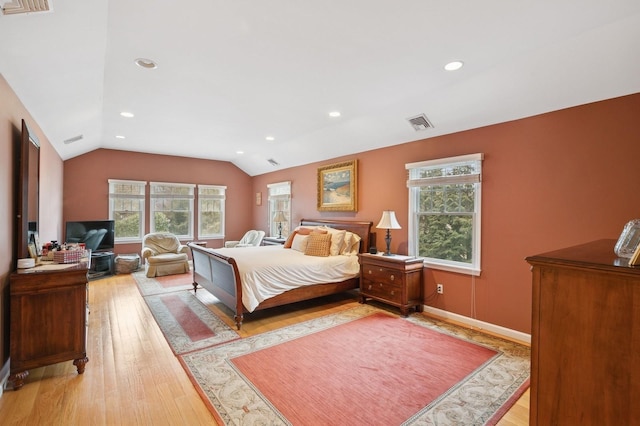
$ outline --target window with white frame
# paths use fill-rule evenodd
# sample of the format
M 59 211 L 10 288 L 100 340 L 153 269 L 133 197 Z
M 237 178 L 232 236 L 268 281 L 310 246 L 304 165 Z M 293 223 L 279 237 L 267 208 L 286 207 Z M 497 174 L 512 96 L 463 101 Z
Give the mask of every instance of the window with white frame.
M 150 228 L 151 232 L 169 232 L 174 234 L 180 239 L 193 239 L 194 199 L 194 184 L 166 183 L 150 182 Z
M 481 195 L 481 178 L 483 153 L 411 163 L 405 166 L 408 171 L 409 205 L 409 254 L 424 258 L 425 264 L 435 268 L 476 275 L 480 275 Z
M 225 232 L 225 202 L 226 186 L 206 185 L 198 185 L 198 238 L 224 238 Z
M 141 241 L 144 234 L 145 226 L 145 195 L 146 181 L 133 181 L 109 179 L 109 219 L 115 221 L 115 242 L 119 243 L 134 242 Z
M 291 231 L 291 181 L 280 182 L 267 185 L 268 191 L 268 212 L 269 234 L 272 237 L 279 237 L 286 238 Z

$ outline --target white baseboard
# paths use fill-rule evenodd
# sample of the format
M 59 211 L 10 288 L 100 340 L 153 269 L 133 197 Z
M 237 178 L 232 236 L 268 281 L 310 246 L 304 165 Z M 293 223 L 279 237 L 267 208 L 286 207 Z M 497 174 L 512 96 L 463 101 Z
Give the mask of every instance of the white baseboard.
M 0 399 L 7 384 L 10 373 L 10 357 L 2 367 L 2 369 L 0 369 Z
M 455 321 L 463 324 L 473 329 L 480 330 L 480 331 L 484 330 L 503 337 L 509 339 L 527 343 L 527 344 L 531 344 L 531 335 L 521 332 L 471 318 L 436 308 L 424 305 L 424 312 L 428 314 L 442 319 Z

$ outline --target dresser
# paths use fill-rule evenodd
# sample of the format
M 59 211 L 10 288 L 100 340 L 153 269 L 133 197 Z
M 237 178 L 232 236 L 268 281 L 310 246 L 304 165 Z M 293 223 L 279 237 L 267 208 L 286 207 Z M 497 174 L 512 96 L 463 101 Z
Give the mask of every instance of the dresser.
M 408 315 L 409 309 L 415 307 L 416 312 L 423 312 L 423 287 L 422 280 L 423 260 L 415 257 L 396 255 L 387 256 L 363 253 L 359 255 L 361 267 L 360 284 L 360 302 L 365 303 L 368 298 L 374 299 L 400 308 L 402 315 Z
M 532 267 L 532 312 L 530 425 L 626 425 L 637 424 L 640 418 L 640 281 L 640 267 L 629 267 L 627 259 L 618 259 L 614 252 L 615 240 L 600 240 L 526 258 Z
M 23 385 L 29 369 L 40 367 L 64 361 L 72 360 L 79 374 L 83 373 L 87 362 L 86 347 L 88 320 L 88 263 L 80 263 L 69 265 L 53 264 L 15 271 L 10 277 L 10 379 L 15 390 L 19 390 Z

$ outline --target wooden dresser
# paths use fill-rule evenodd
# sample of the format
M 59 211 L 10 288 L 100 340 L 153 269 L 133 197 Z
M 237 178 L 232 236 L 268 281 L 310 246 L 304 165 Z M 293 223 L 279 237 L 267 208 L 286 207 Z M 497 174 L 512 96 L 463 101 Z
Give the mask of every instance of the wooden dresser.
M 88 266 L 86 262 L 72 265 L 51 265 L 16 271 L 10 275 L 10 379 L 15 390 L 19 390 L 23 385 L 29 369 L 69 360 L 73 360 L 79 374 L 83 373 L 88 359 L 86 355 L 86 339 L 88 323 Z
M 371 298 L 399 307 L 402 315 L 407 316 L 410 308 L 415 307 L 416 312 L 423 312 L 423 287 L 422 280 L 423 260 L 419 258 L 395 255 L 388 256 L 368 254 L 360 254 L 361 273 L 360 278 L 360 302 L 364 304 L 367 298 Z
M 615 240 L 599 240 L 590 243 L 529 257 L 533 275 L 530 425 L 629 425 L 638 423 L 640 414 L 640 267 L 629 267 L 627 259 L 618 259 L 614 252 Z

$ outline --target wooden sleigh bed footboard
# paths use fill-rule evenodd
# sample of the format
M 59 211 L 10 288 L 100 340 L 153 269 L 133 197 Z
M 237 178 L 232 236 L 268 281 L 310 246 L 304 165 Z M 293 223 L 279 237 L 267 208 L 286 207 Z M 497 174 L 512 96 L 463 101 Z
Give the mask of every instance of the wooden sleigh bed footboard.
M 193 279 L 194 291 L 199 284 L 234 312 L 234 320 L 238 329 L 240 331 L 246 310 L 242 302 L 242 285 L 236 262 L 233 258 L 194 244 L 188 244 L 192 251 L 193 263 Z M 359 277 L 335 283 L 319 283 L 315 285 L 299 287 L 263 301 L 255 310 L 259 310 L 338 293 L 354 289 L 359 287 Z M 300 226 L 327 226 L 337 229 L 343 229 L 357 234 L 361 237 L 360 252 L 366 252 L 369 246 L 371 222 L 355 221 L 325 220 L 321 219 L 313 220 L 302 219 Z

